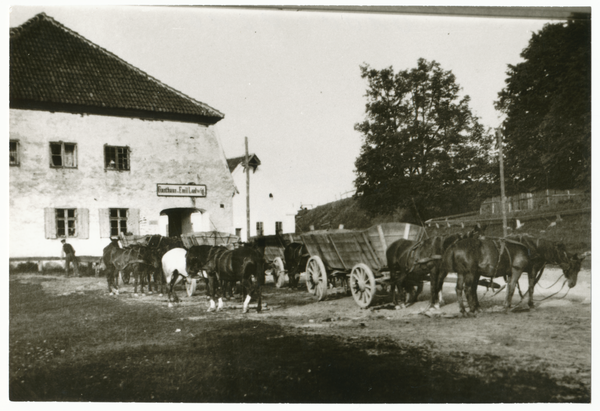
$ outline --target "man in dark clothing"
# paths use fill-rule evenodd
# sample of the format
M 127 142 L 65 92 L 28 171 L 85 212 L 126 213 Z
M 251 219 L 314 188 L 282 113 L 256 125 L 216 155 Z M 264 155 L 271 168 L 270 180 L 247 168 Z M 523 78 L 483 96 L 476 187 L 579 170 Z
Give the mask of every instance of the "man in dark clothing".
M 75 255 L 75 251 L 72 245 L 68 244 L 65 239 L 62 239 L 61 242 L 63 245 L 62 250 L 65 256 L 65 264 L 66 272 L 67 276 L 70 276 L 71 270 L 70 264 L 72 261 L 74 268 L 74 275 L 79 277 L 78 266 L 78 261 Z

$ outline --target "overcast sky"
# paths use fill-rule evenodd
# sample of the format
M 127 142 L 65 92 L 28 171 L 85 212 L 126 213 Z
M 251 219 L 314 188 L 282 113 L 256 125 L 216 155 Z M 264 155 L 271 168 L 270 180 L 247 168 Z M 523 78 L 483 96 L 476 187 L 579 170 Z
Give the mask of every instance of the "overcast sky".
M 354 130 L 354 125 L 364 120 L 366 81 L 360 77 L 360 65 L 366 63 L 377 69 L 393 66 L 395 72 L 413 68 L 421 57 L 439 62 L 443 69 L 452 71 L 464 93 L 471 97 L 471 109 L 486 127 L 497 127 L 501 120 L 493 105 L 499 91 L 503 88 L 508 64 L 516 64 L 533 33 L 553 20 L 368 14 L 341 12 L 309 12 L 204 8 L 152 7 L 49 7 L 13 6 L 10 15 L 10 27 L 17 26 L 42 11 L 64 25 L 170 86 L 225 113 L 225 118 L 215 126 L 227 157 L 242 155 L 244 151 L 244 137 L 248 137 L 251 152 L 256 153 L 274 185 L 273 192 L 295 206 L 324 204 L 353 189 L 354 163 L 360 151 L 361 135 Z

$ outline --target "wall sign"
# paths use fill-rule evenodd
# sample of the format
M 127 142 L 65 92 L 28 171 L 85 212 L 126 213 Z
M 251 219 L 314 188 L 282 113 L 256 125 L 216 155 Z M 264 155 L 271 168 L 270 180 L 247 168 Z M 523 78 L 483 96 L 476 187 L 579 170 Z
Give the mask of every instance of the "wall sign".
M 206 185 L 177 184 L 157 184 L 157 196 L 173 196 L 196 197 L 206 197 Z

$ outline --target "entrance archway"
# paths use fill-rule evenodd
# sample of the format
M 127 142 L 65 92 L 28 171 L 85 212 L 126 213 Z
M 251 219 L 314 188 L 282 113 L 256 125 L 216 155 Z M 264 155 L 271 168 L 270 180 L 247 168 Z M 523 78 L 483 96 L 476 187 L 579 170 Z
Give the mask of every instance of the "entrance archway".
M 161 219 L 164 215 L 169 219 L 166 223 L 165 234 L 170 237 L 173 237 L 192 232 L 205 231 L 205 210 L 193 208 L 171 208 L 160 211 Z

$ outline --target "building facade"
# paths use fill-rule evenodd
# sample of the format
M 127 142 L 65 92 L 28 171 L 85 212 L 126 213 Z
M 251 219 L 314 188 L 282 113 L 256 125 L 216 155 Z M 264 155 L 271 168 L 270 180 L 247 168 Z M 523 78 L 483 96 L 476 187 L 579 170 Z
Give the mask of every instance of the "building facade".
M 250 237 L 262 235 L 273 235 L 279 232 L 284 233 L 295 233 L 295 219 L 296 211 L 292 204 L 288 204 L 277 192 L 268 177 L 268 173 L 261 166 L 261 162 L 255 154 L 249 154 L 250 172 Z M 233 220 L 235 232 L 243 241 L 247 241 L 247 202 L 245 156 L 227 159 L 236 188 L 236 192 L 233 198 Z
M 9 257 L 60 257 L 60 239 L 65 239 L 74 246 L 78 255 L 100 256 L 110 237 L 122 233 L 174 236 L 193 231 L 212 231 L 234 232 L 232 201 L 235 188 L 221 145 L 212 126 L 225 117 L 222 113 L 171 88 L 89 41 L 42 13 L 10 32 L 10 86 Z

